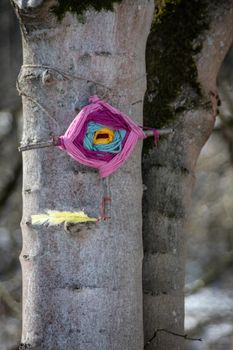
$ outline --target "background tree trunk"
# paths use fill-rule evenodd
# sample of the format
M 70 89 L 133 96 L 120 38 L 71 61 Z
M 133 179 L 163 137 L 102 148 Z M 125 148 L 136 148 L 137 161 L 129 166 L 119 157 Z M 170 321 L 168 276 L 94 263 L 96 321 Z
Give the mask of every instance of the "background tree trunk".
M 233 79 L 232 67 L 233 63 L 233 47 L 232 45 L 227 54 L 219 71 L 217 79 L 217 84 L 219 99 L 219 105 L 218 109 L 221 122 L 221 126 L 220 129 L 221 133 L 225 140 L 228 146 L 231 160 L 233 164 L 233 91 L 232 87 Z
M 146 94 L 144 114 L 146 124 L 157 126 L 172 125 L 175 129 L 175 133 L 168 138 L 160 141 L 158 148 L 152 148 L 147 144 L 144 149 L 143 172 L 143 181 L 145 185 L 145 191 L 143 203 L 144 221 L 143 229 L 144 243 L 144 264 L 143 268 L 145 348 L 149 350 L 184 349 L 184 338 L 166 332 L 184 334 L 184 285 L 185 263 L 185 232 L 184 225 L 189 211 L 192 192 L 195 176 L 195 165 L 201 149 L 211 133 L 215 119 L 216 99 L 212 93 L 212 109 L 208 95 L 209 91 L 216 92 L 216 77 L 222 61 L 233 39 L 233 14 L 232 1 L 224 1 L 221 5 L 216 1 L 199 1 L 193 2 L 181 1 L 171 4 L 163 5 L 159 7 L 152 30 L 148 39 L 147 52 L 148 89 Z
M 0 32 L 1 30 L 0 43 L 1 52 L 0 59 L 0 70 L 1 74 L 0 87 L 1 94 L 0 105 L 0 109 L 5 109 L 9 110 L 14 111 L 18 109 L 20 105 L 20 99 L 15 88 L 15 83 L 16 79 L 22 59 L 22 52 L 20 42 L 20 32 L 19 27 L 15 19 L 15 15 L 13 10 L 10 4 L 9 0 L 2 0 L 0 3 Z
M 99 176 L 95 171 L 81 166 L 66 154 L 56 149 L 39 149 L 23 153 L 23 217 L 22 221 L 23 243 L 21 258 L 23 273 L 23 319 L 22 348 L 38 349 L 123 350 L 143 349 L 142 302 L 141 269 L 142 265 L 141 206 L 142 187 L 140 159 L 141 144 L 121 170 L 111 176 L 110 185 L 112 200 L 111 220 L 83 228 L 76 227 L 76 232 L 66 232 L 63 227 L 33 227 L 30 223 L 31 214 L 43 213 L 46 209 L 69 210 L 83 210 L 92 216 L 98 216 L 103 189 Z M 116 4 L 113 12 L 96 12 L 91 8 L 82 15 L 82 24 L 75 15 L 67 13 L 60 24 L 51 10 L 54 1 L 15 1 L 14 4 L 20 20 L 23 37 L 23 50 L 24 62 L 19 79 L 19 88 L 23 97 L 24 122 L 23 143 L 47 140 L 53 135 L 62 134 L 76 115 L 75 108 L 88 98 L 91 89 L 138 122 L 142 122 L 142 103 L 146 85 L 145 62 L 145 46 L 153 14 L 153 1 L 136 0 L 125 0 L 120 4 Z

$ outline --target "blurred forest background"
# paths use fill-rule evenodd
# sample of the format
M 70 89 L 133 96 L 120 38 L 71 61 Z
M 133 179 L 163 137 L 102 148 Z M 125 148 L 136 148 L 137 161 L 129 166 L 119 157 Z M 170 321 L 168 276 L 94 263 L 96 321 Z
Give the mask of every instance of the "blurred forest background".
M 203 341 L 187 341 L 187 350 L 233 350 L 233 280 L 232 276 L 233 258 L 233 104 L 233 90 L 232 86 L 233 78 L 233 53 L 230 52 L 219 75 L 219 92 L 222 104 L 219 108 L 219 114 L 215 129 L 210 139 L 204 148 L 198 162 L 196 176 L 196 184 L 193 196 L 193 204 L 186 230 L 187 234 L 186 304 L 186 330 L 190 336 L 203 339 Z M 20 33 L 17 20 L 11 7 L 9 0 L 0 0 L 0 7 L 0 105 L 0 350 L 16 350 L 20 344 L 21 322 L 21 271 L 18 257 L 21 250 L 21 233 L 20 229 L 21 211 L 21 191 L 22 181 L 21 156 L 17 150 L 20 139 L 22 120 L 21 102 L 16 90 L 15 85 L 22 61 Z

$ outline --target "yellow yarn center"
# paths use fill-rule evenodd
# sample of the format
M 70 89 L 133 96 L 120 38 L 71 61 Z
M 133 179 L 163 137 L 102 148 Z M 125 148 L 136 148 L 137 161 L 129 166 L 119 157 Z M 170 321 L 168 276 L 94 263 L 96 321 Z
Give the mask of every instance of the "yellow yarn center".
M 114 131 L 108 128 L 103 128 L 95 132 L 93 142 L 95 144 L 108 144 L 112 142 L 114 138 Z

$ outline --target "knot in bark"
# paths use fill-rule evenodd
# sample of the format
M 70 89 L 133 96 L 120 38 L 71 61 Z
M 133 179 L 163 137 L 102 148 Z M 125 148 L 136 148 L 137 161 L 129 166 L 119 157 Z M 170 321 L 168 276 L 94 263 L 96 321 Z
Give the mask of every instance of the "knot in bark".
M 42 73 L 42 83 L 45 85 L 50 85 L 54 83 L 55 81 L 53 74 L 50 72 L 52 71 L 46 70 Z

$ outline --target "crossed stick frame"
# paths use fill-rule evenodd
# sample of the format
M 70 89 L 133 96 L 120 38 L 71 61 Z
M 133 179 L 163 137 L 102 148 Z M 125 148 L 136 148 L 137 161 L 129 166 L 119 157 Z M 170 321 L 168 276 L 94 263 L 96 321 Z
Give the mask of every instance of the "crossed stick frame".
M 18 150 L 21 152 L 22 152 L 35 149 L 45 148 L 55 146 L 59 145 L 58 144 L 58 136 L 57 138 L 56 136 L 51 139 L 46 141 L 42 141 L 30 143 L 18 146 Z M 171 134 L 175 132 L 174 129 L 170 128 L 166 128 L 162 129 L 157 129 L 157 132 L 158 130 L 160 136 L 165 136 Z M 148 138 L 149 137 L 154 136 L 153 130 L 144 130 L 144 132 Z

